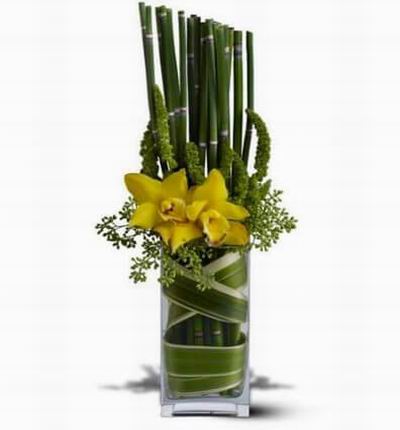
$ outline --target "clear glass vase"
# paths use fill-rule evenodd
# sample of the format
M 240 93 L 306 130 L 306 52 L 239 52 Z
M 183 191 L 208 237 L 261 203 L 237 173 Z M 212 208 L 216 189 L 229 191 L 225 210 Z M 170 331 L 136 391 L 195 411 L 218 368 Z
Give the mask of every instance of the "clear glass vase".
M 211 288 L 201 291 L 188 270 L 178 275 L 173 285 L 162 289 L 161 300 L 161 416 L 186 415 L 223 415 L 227 414 L 242 417 L 248 417 L 250 400 L 248 347 L 249 329 L 249 255 L 229 250 L 222 250 L 222 255 L 210 262 L 204 262 L 203 275 L 208 277 Z

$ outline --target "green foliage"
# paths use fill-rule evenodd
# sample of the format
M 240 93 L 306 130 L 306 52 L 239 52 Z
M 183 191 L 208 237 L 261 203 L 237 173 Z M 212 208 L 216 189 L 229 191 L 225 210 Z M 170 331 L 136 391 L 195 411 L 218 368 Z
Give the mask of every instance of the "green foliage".
M 265 123 L 261 117 L 255 112 L 249 109 L 248 108 L 247 113 L 250 120 L 254 125 L 257 133 L 258 138 L 255 161 L 254 167 L 256 171 L 254 175 L 260 181 L 267 176 L 268 167 L 268 163 L 270 158 L 270 145 L 271 147 L 270 137 Z
M 159 280 L 162 286 L 168 287 L 172 285 L 177 275 L 187 273 L 197 282 L 197 288 L 204 290 L 211 287 L 211 278 L 205 275 L 203 271 L 203 267 L 208 261 L 212 261 L 220 253 L 219 249 L 206 246 L 204 243 L 195 242 L 183 245 L 172 255 L 168 247 L 164 246 L 162 258 L 162 272 Z
M 203 183 L 205 178 L 204 175 L 203 167 L 201 166 L 198 148 L 196 144 L 190 142 L 185 145 L 185 159 L 187 168 L 187 172 L 191 183 L 197 185 Z
M 221 144 L 221 152 L 219 155 L 219 169 L 227 181 L 230 178 L 231 174 L 231 167 L 233 160 L 233 152 L 229 145 L 228 141 L 223 141 Z
M 237 151 L 232 151 L 233 159 L 233 168 L 235 175 L 232 179 L 232 200 L 237 204 L 242 205 L 245 199 L 248 192 L 249 181 L 249 177 L 247 171 L 246 166 L 240 156 L 235 152 Z
M 173 147 L 170 142 L 169 126 L 168 121 L 168 114 L 161 91 L 158 86 L 154 85 L 154 100 L 156 115 L 156 126 L 158 135 L 159 153 L 160 157 L 162 161 L 166 162 L 171 170 L 175 169 L 177 166 Z
M 130 198 L 123 206 L 117 215 L 105 216 L 102 218 L 100 223 L 96 224 L 95 228 L 98 234 L 105 238 L 114 247 L 118 249 L 122 247 L 131 248 L 135 248 L 137 244 L 138 234 L 129 227 L 127 223 L 129 220 L 134 209 L 133 199 Z M 125 221 L 122 225 L 121 221 Z
M 250 213 L 250 217 L 246 221 L 247 227 L 252 237 L 252 245 L 256 248 L 262 251 L 268 251 L 279 239 L 282 233 L 288 233 L 296 227 L 297 221 L 294 217 L 290 216 L 286 209 L 280 207 L 282 191 L 274 190 L 270 190 L 270 181 L 263 183 L 251 183 L 250 188 L 251 191 L 247 198 L 247 207 Z
M 160 239 L 155 233 L 143 229 L 130 227 L 128 223 L 135 209 L 135 203 L 131 197 L 124 204 L 117 215 L 106 216 L 102 218 L 100 223 L 95 226 L 97 233 L 111 243 L 113 247 L 119 249 L 122 247 L 129 249 L 135 249 L 140 248 L 139 255 L 132 257 L 132 263 L 129 277 L 135 283 L 144 282 L 147 278 L 147 271 L 158 268 L 161 256 Z
M 158 177 L 158 171 L 157 152 L 153 140 L 152 133 L 150 129 L 150 124 L 149 124 L 143 135 L 140 147 L 140 154 L 142 158 L 142 166 L 141 173 L 145 174 L 151 177 L 156 178 Z
M 141 252 L 140 256 L 132 257 L 129 278 L 133 280 L 134 284 L 147 281 L 147 271 L 159 269 L 161 253 L 160 240 L 158 236 L 150 231 L 140 230 L 141 234 Z

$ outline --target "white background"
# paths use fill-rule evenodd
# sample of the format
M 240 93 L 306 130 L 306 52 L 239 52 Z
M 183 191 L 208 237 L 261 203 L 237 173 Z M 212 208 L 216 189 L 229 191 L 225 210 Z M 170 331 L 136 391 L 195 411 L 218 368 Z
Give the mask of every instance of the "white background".
M 248 421 L 220 418 L 160 419 L 157 390 L 137 394 L 130 388 L 147 376 L 141 365 L 157 368 L 159 360 L 159 290 L 154 277 L 144 286 L 132 286 L 128 279 L 129 253 L 116 251 L 94 234 L 94 225 L 102 215 L 115 212 L 127 195 L 122 182 L 123 173 L 138 170 L 138 142 L 147 119 L 143 58 L 136 2 L 132 0 L 3 0 L 0 9 L 0 176 L 1 180 L 0 241 L 0 424 L 1 428 L 42 430 L 131 429 L 140 426 L 162 425 L 166 428 L 184 428 L 215 424 L 223 428 L 241 428 L 249 423 L 258 428 L 309 430 L 398 428 L 400 299 L 398 270 L 399 256 L 399 114 L 400 88 L 398 2 L 381 0 L 168 1 L 168 6 L 214 18 L 255 32 L 257 110 L 266 118 L 274 141 L 270 173 L 276 187 L 285 189 L 285 205 L 300 219 L 299 229 L 286 237 L 269 253 L 252 255 L 251 365 L 256 376 L 270 378 L 272 385 L 269 390 L 252 390 L 256 414 Z M 273 388 L 274 384 L 291 387 Z

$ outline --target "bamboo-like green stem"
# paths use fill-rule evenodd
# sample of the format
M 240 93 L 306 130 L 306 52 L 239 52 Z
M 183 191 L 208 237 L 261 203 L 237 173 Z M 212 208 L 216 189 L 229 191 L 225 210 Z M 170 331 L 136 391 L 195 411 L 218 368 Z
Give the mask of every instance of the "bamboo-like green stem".
M 152 93 L 153 89 L 153 86 L 155 82 L 154 65 L 153 57 L 151 56 L 152 42 L 152 34 L 148 32 L 147 21 L 147 17 L 146 8 L 145 4 L 141 2 L 139 5 L 140 18 L 142 30 L 142 35 L 144 55 L 145 61 L 146 79 L 149 111 L 150 116 L 152 125 L 153 126 L 153 121 L 155 117 L 154 104 Z
M 241 325 L 238 323 L 225 323 L 224 326 L 224 344 L 227 345 L 231 346 L 237 344 L 239 340 L 241 331 Z
M 194 335 L 193 318 L 190 318 L 185 321 L 186 325 L 186 343 L 189 345 L 193 345 L 194 343 Z
M 247 108 L 254 111 L 254 61 L 253 38 L 253 32 L 247 32 L 246 37 L 247 64 Z M 248 115 L 247 116 L 245 137 L 243 147 L 242 159 L 247 167 L 248 161 L 249 157 L 251 142 L 253 128 L 253 124 Z
M 208 86 L 209 92 L 208 96 L 209 112 L 209 137 L 207 158 L 208 172 L 217 167 L 218 160 L 217 159 L 218 135 L 217 112 L 217 105 L 216 70 L 215 49 L 215 45 L 213 27 L 213 20 L 206 20 L 206 41 L 207 59 L 208 81 Z
M 232 61 L 233 53 L 234 33 L 234 29 L 231 27 L 227 27 L 226 25 L 225 32 L 226 53 L 227 73 L 227 79 L 230 84 L 231 78 Z
M 233 143 L 233 149 L 241 156 L 243 117 L 243 75 L 242 52 L 242 31 L 235 31 L 234 34 L 234 120 Z M 233 175 L 235 175 L 234 171 Z
M 193 107 L 194 111 L 193 138 L 192 142 L 198 142 L 199 137 L 199 126 L 200 104 L 200 80 L 201 72 L 200 68 L 201 54 L 201 21 L 200 17 L 193 16 L 194 20 L 194 80 L 194 105 Z
M 185 14 L 183 11 L 179 11 L 179 46 L 180 58 L 179 56 L 180 64 L 180 96 L 179 117 L 180 121 L 179 134 L 179 139 L 181 147 L 180 149 L 181 165 L 184 165 L 185 146 L 187 141 L 187 100 L 188 96 L 187 81 L 187 59 L 186 26 Z
M 175 51 L 173 41 L 171 22 L 169 18 L 170 14 L 166 8 L 163 6 L 157 9 L 157 22 L 159 29 L 160 60 L 162 71 L 164 87 L 164 93 L 169 116 L 169 120 L 170 140 L 174 150 L 179 165 L 180 158 L 180 149 L 178 145 L 177 126 L 175 111 L 179 104 L 179 82 L 177 77 Z
M 218 166 L 220 166 L 222 153 L 222 149 L 226 143 L 229 147 L 229 105 L 228 94 L 229 96 L 228 66 L 226 59 L 226 43 L 225 38 L 226 34 L 224 26 L 218 26 L 215 32 L 216 59 L 217 69 L 217 81 L 218 101 L 217 105 L 218 111 Z
M 212 344 L 216 346 L 222 346 L 223 344 L 223 329 L 222 322 L 214 319 L 212 319 L 211 322 L 211 326 Z
M 200 67 L 201 71 L 200 78 L 200 96 L 199 119 L 198 145 L 201 165 L 204 167 L 206 155 L 208 136 L 208 73 L 206 49 L 206 37 L 207 31 L 205 23 L 201 23 L 201 48 Z
M 195 18 L 192 16 L 187 18 L 187 64 L 188 86 L 189 108 L 189 140 L 192 142 L 196 142 L 195 135 L 195 69 L 194 56 L 195 34 Z
M 204 340 L 204 344 L 207 345 L 212 345 L 211 326 L 211 321 L 209 317 L 203 316 L 203 326 Z
M 156 16 L 157 30 L 158 38 L 159 56 L 160 60 L 161 72 L 163 84 L 164 96 L 167 108 L 169 104 L 169 100 L 167 100 L 168 92 L 168 88 L 167 75 L 165 63 L 165 57 L 163 47 L 163 38 L 161 20 L 161 16 L 166 12 L 162 10 L 162 7 L 156 7 Z
M 197 314 L 193 317 L 194 333 L 194 344 L 197 345 L 204 345 L 204 344 L 203 321 L 202 316 Z
M 153 144 L 159 158 L 158 139 L 156 128 L 156 115 L 153 95 L 153 91 L 155 83 L 154 60 L 153 38 L 152 25 L 152 11 L 151 6 L 146 6 L 142 1 L 139 5 L 140 19 L 142 31 L 143 49 L 144 53 L 146 76 L 146 80 L 148 101 L 150 120 L 150 128 L 151 128 Z M 160 160 L 161 167 L 164 174 L 168 171 L 168 167 L 166 163 Z

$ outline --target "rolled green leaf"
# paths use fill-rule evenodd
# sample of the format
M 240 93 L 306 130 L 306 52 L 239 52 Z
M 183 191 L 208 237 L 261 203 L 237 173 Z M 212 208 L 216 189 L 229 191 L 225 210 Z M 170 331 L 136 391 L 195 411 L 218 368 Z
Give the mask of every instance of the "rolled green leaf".
M 245 257 L 237 253 L 227 253 L 204 267 L 204 275 L 214 279 L 209 290 L 202 291 L 198 290 L 190 272 L 183 268 L 172 286 L 162 290 L 170 302 L 168 324 L 163 347 L 169 388 L 174 395 L 199 395 L 211 393 L 218 393 L 225 396 L 236 395 L 232 389 L 239 387 L 243 381 L 247 350 L 247 339 L 240 329 L 241 325 L 246 319 L 247 299 L 240 291 L 247 281 L 247 262 Z M 179 331 L 184 327 L 184 339 Z

